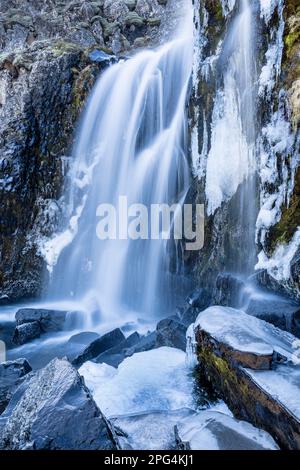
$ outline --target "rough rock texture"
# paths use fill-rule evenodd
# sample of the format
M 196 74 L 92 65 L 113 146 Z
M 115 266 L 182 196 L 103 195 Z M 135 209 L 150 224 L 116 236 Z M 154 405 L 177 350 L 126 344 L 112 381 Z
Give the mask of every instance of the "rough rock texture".
M 251 370 L 257 374 L 263 372 L 255 369 L 264 369 L 275 368 L 274 372 L 269 370 L 263 373 L 276 374 L 276 364 L 271 356 L 252 354 L 252 345 L 248 351 L 246 346 L 243 351 L 231 347 L 233 337 L 244 346 L 244 342 L 239 330 L 240 321 L 238 321 L 234 329 L 232 324 L 226 335 L 227 341 L 220 341 L 220 334 L 211 334 L 211 330 L 220 331 L 220 315 L 223 316 L 224 311 L 221 307 L 220 310 L 215 310 L 215 317 L 210 321 L 209 332 L 201 323 L 201 313 L 198 318 L 195 331 L 197 346 L 197 356 L 203 374 L 228 405 L 236 418 L 251 422 L 255 426 L 261 428 L 270 433 L 283 449 L 300 449 L 300 421 L 298 408 L 298 415 L 279 399 L 274 392 L 270 391 L 251 375 Z M 277 336 L 276 328 L 271 335 L 275 334 L 273 342 L 283 334 Z M 277 348 L 270 343 L 270 336 L 266 340 L 271 348 Z M 252 335 L 253 329 L 250 325 L 248 334 Z M 272 383 L 276 384 L 277 376 L 272 378 Z M 243 317 L 242 325 L 247 328 Z M 285 371 L 290 376 L 290 368 Z M 229 316 L 231 308 L 226 310 Z M 291 393 L 300 393 L 298 389 Z M 259 325 L 259 320 L 255 320 L 256 325 Z M 292 341 L 292 337 L 288 336 L 289 341 Z M 282 364 L 282 368 L 288 367 Z M 262 328 L 265 323 L 261 322 Z M 281 358 L 277 356 L 276 361 Z M 230 337 L 230 344 L 227 343 Z M 241 312 L 241 316 L 246 315 Z
M 22 378 L 32 370 L 29 364 L 26 359 L 19 359 L 14 361 L 8 361 L 0 364 L 0 415 L 2 414 L 8 404 L 13 393 L 16 388 L 21 382 Z
M 70 312 L 41 309 L 25 308 L 17 311 L 16 316 L 16 326 L 13 338 L 13 342 L 16 344 L 21 345 L 31 340 L 39 337 L 43 333 L 59 331 L 63 329 L 65 324 L 67 315 Z
M 83 363 L 97 357 L 102 353 L 121 343 L 125 340 L 125 336 L 119 328 L 118 328 L 108 333 L 93 341 L 85 348 L 83 352 L 78 355 L 71 363 L 77 367 L 80 367 Z
M 261 174 L 254 182 L 257 188 L 257 209 L 261 207 L 263 193 L 268 194 L 270 203 L 269 211 L 278 210 L 278 219 L 270 226 L 257 227 L 256 248 L 258 254 L 261 250 L 268 259 L 273 255 L 277 247 L 286 245 L 291 242 L 300 223 L 299 199 L 300 173 L 298 168 L 300 141 L 299 125 L 300 81 L 299 53 L 300 47 L 300 10 L 298 0 L 284 0 L 283 18 L 284 22 L 282 63 L 276 75 L 274 65 L 269 66 L 274 77 L 274 84 L 272 88 L 272 78 L 268 79 L 268 85 L 273 89 L 270 93 L 261 93 L 257 86 L 255 90 L 257 107 L 257 156 L 260 168 L 265 149 L 269 155 L 273 152 L 275 160 L 269 163 L 269 168 L 275 168 L 272 177 L 265 183 Z M 194 1 L 196 16 L 195 27 L 198 38 L 198 54 L 195 66 L 193 91 L 190 108 L 191 140 L 191 150 L 195 177 L 188 195 L 188 202 L 197 203 L 205 203 L 205 159 L 211 147 L 212 114 L 217 90 L 222 89 L 222 56 L 219 55 L 223 39 L 232 26 L 235 18 L 238 14 L 241 2 L 230 2 L 234 7 L 230 13 L 225 14 L 223 6 L 230 3 L 217 0 Z M 249 245 L 245 242 L 248 229 L 239 210 L 241 206 L 241 184 L 235 194 L 211 215 L 205 214 L 205 246 L 200 252 L 187 254 L 187 262 L 196 278 L 203 286 L 212 287 L 219 272 L 245 272 L 249 258 Z M 255 32 L 257 84 L 263 68 L 274 51 L 270 47 L 281 28 L 280 7 L 281 1 L 269 2 L 271 17 L 267 23 L 263 18 L 260 10 L 263 2 L 257 1 L 250 2 L 254 12 Z M 274 277 L 263 275 L 260 280 L 270 289 L 276 290 L 280 289 L 297 299 L 300 299 L 299 280 L 299 248 L 291 262 L 291 272 L 277 282 Z M 277 111 L 287 123 L 289 143 L 288 148 L 283 148 L 287 130 L 271 135 L 268 149 L 266 142 L 266 129 Z M 255 235 L 254 220 L 251 238 L 254 243 Z M 280 56 L 280 39 L 275 46 Z M 256 262 L 251 260 L 252 269 Z M 283 192 L 282 201 L 278 195 Z M 293 189 L 289 195 L 289 187 Z M 276 122 L 271 125 L 276 128 Z
M 137 344 L 138 344 L 141 338 L 137 332 L 133 332 L 129 337 L 122 341 L 118 344 L 100 354 L 95 360 L 95 362 L 100 363 L 105 363 L 109 365 L 117 368 L 124 359 L 130 355 L 131 349 Z
M 156 329 L 156 347 L 160 347 L 165 346 L 172 347 L 186 351 L 186 326 L 182 323 L 175 317 L 170 318 L 164 319 L 159 322 Z
M 35 375 L 24 381 L 14 394 L 7 409 L 0 419 L 0 448 L 8 450 L 27 450 L 31 449 L 38 450 L 44 449 L 59 450 L 95 450 L 102 449 L 110 450 L 119 448 L 116 436 L 113 429 L 96 405 L 83 380 L 68 361 L 55 359 L 46 368 L 39 371 Z
M 156 19 L 160 17 L 167 21 L 166 7 L 155 0 L 144 1 L 148 6 L 139 25 L 127 15 L 138 15 L 136 8 L 142 13 L 141 4 L 107 0 L 89 1 L 27 0 L 23 2 L 7 0 L 0 0 L 0 200 L 0 297 L 8 301 L 40 295 L 48 275 L 40 249 L 42 241 L 49 238 L 64 223 L 63 210 L 65 203 L 63 193 L 66 173 L 71 163 L 71 148 L 76 122 L 89 92 L 101 70 L 107 65 L 107 60 L 100 61 L 92 55 L 95 50 L 122 55 L 136 47 L 135 41 L 142 40 L 148 44 L 159 43 L 163 26 L 158 28 Z

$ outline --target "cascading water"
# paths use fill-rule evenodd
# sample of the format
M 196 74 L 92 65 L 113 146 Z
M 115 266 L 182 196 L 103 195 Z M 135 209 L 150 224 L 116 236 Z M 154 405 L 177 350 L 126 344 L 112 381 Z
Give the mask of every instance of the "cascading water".
M 211 142 L 211 148 L 207 159 L 206 182 L 206 196 L 208 203 L 208 213 L 213 214 L 223 201 L 229 201 L 238 191 L 238 197 L 230 217 L 235 220 L 236 229 L 242 239 L 242 249 L 236 250 L 230 255 L 231 265 L 229 269 L 245 274 L 253 273 L 256 258 L 255 239 L 255 224 L 257 216 L 256 189 L 256 151 L 255 147 L 256 135 L 256 120 L 255 97 L 256 75 L 255 66 L 253 6 L 249 0 L 242 0 L 239 4 L 240 11 L 234 18 L 223 44 L 222 50 L 217 65 L 217 73 L 220 83 L 217 93 L 213 112 Z
M 177 37 L 156 50 L 146 50 L 126 61 L 121 61 L 108 69 L 97 83 L 87 106 L 75 148 L 75 161 L 69 198 L 70 212 L 70 226 L 65 233 L 70 237 L 75 234 L 73 241 L 61 254 L 53 273 L 50 294 L 50 298 L 82 300 L 89 310 L 110 318 L 121 315 L 124 310 L 159 316 L 171 310 L 173 291 L 173 278 L 169 272 L 170 244 L 165 240 L 127 240 L 121 220 L 117 227 L 118 235 L 116 239 L 100 240 L 96 234 L 97 219 L 96 215 L 99 204 L 112 204 L 120 214 L 120 195 L 129 206 L 136 203 L 147 205 L 164 203 L 173 204 L 183 199 L 189 185 L 189 167 L 186 157 L 187 138 L 185 110 L 193 59 L 192 10 L 187 4 L 187 16 Z

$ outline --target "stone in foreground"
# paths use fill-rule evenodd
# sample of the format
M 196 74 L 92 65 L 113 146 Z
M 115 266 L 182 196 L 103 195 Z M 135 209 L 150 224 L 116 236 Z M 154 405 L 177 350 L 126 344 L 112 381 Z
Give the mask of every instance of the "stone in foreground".
M 0 419 L 0 449 L 11 450 L 40 450 L 44 449 L 55 450 L 96 450 L 101 449 L 105 450 L 118 449 L 119 445 L 113 428 L 103 415 L 95 403 L 88 389 L 74 367 L 66 360 L 54 359 L 49 365 L 32 376 L 25 380 L 15 392 L 5 412 Z
M 300 360 L 294 347 L 299 341 L 291 334 L 283 331 L 264 321 L 248 315 L 242 311 L 224 307 L 212 307 L 199 314 L 194 327 L 199 365 L 203 373 L 227 404 L 236 417 L 250 422 L 255 426 L 263 429 L 272 435 L 282 448 L 293 450 L 300 449 L 300 371 L 299 364 Z

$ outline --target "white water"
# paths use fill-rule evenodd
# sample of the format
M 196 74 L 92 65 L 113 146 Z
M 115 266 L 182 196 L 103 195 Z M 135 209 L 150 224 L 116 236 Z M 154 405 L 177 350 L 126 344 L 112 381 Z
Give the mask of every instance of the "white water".
M 112 66 L 105 72 L 96 85 L 88 104 L 75 147 L 75 161 L 69 198 L 70 212 L 70 224 L 67 230 L 48 244 L 48 258 L 58 262 L 53 272 L 50 299 L 73 299 L 81 301 L 89 311 L 96 313 L 94 324 L 106 317 L 112 319 L 128 312 L 137 312 L 141 315 L 162 315 L 171 310 L 175 276 L 170 275 L 169 255 L 177 249 L 165 240 L 99 240 L 96 235 L 97 216 L 96 211 L 100 203 L 108 203 L 118 208 L 119 196 L 126 196 L 129 204 L 142 203 L 148 207 L 152 204 L 180 202 L 185 195 L 189 185 L 189 168 L 186 156 L 187 139 L 185 110 L 193 59 L 192 10 L 188 3 L 186 16 L 176 38 L 156 50 L 146 50 L 127 60 Z M 60 255 L 61 246 L 65 248 Z

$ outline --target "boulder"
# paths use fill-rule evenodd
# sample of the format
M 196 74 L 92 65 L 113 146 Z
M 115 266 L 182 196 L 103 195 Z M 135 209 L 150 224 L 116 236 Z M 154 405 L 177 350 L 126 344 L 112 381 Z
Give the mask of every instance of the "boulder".
M 17 345 L 22 345 L 32 340 L 40 337 L 41 331 L 40 323 L 36 321 L 33 321 L 33 322 L 21 324 L 21 325 L 16 326 L 13 337 L 13 342 Z
M 94 341 L 100 337 L 100 335 L 94 332 L 81 332 L 83 333 L 76 334 L 70 337 L 68 341 L 68 343 L 73 343 L 83 345 L 87 345 Z
M 15 329 L 15 322 L 6 321 L 2 323 L 0 323 L 0 340 L 4 342 L 7 350 L 11 348 L 13 345 L 13 337 Z
M 156 347 L 160 347 L 165 346 L 172 347 L 186 351 L 186 326 L 182 323 L 175 317 L 169 317 L 171 318 L 164 319 L 159 322 L 156 329 Z
M 0 419 L 0 449 L 11 450 L 94 450 L 111 450 L 120 448 L 113 428 L 103 415 L 95 403 L 83 380 L 69 362 L 65 360 L 54 359 L 46 367 L 24 381 L 14 393 L 8 407 Z
M 240 303 L 241 295 L 245 286 L 244 282 L 239 278 L 229 273 L 222 273 L 217 276 L 215 287 L 213 291 L 212 300 L 213 304 L 218 305 L 234 307 L 238 307 Z
M 63 329 L 65 324 L 66 318 L 68 312 L 64 311 L 43 309 L 25 308 L 17 311 L 16 316 L 16 322 L 17 326 L 33 322 L 39 322 L 40 326 L 42 332 L 48 332 L 59 331 Z
M 197 356 L 201 373 L 230 408 L 236 418 L 248 421 L 272 435 L 283 449 L 300 449 L 300 368 L 296 365 L 300 363 L 299 351 L 295 348 L 300 343 L 291 333 L 285 332 L 264 321 L 248 315 L 242 311 L 226 307 L 211 307 L 199 314 L 194 326 L 194 330 L 197 346 Z
M 221 412 L 208 410 L 196 413 L 183 419 L 181 423 L 175 426 L 175 432 L 177 447 L 181 450 L 279 450 L 278 446 L 270 435 L 264 431 L 256 428 L 247 422 L 238 420 Z
M 123 341 L 119 343 L 115 346 L 100 354 L 95 360 L 95 362 L 100 363 L 105 363 L 109 365 L 117 368 L 124 359 L 130 355 L 131 349 L 133 347 L 140 341 L 141 337 L 136 331 Z
M 85 362 L 95 358 L 105 351 L 106 351 L 115 346 L 119 344 L 125 340 L 125 336 L 119 328 L 118 328 L 110 332 L 91 342 L 84 350 L 84 351 L 72 360 L 72 364 L 79 367 Z
M 29 364 L 26 359 L 19 359 L 17 360 L 4 362 L 0 364 L 0 414 L 2 414 L 10 400 L 12 394 L 16 387 L 20 383 L 20 379 L 21 379 L 32 370 Z
M 270 294 L 263 297 L 254 297 L 250 299 L 246 310 L 247 313 L 261 319 L 271 323 L 277 327 L 294 334 L 295 336 L 300 337 L 300 305 L 281 297 L 270 296 Z
M 126 353 L 128 358 L 129 357 L 140 352 L 145 352 L 157 348 L 156 342 L 157 336 L 157 332 L 152 332 L 144 336 L 133 346 L 127 349 Z

